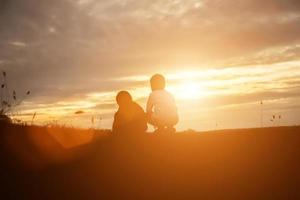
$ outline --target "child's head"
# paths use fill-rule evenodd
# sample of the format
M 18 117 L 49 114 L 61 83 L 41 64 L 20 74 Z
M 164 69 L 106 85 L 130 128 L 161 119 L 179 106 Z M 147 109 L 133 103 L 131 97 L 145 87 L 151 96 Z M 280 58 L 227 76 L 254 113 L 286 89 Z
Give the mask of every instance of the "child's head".
M 127 106 L 128 105 L 132 102 L 132 98 L 130 94 L 128 93 L 130 92 L 125 91 L 121 91 L 117 94 L 116 98 L 117 104 L 121 107 Z
M 151 87 L 152 91 L 157 90 L 161 90 L 165 88 L 165 79 L 163 75 L 159 74 L 156 74 L 152 76 L 150 80 Z

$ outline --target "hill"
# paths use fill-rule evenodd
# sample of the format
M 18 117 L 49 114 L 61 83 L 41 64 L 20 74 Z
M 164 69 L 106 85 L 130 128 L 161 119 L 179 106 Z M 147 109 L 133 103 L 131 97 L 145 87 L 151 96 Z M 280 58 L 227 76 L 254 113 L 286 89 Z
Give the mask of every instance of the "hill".
M 128 134 L 121 136 L 111 136 L 108 131 L 80 130 L 64 128 L 29 127 L 21 126 L 0 126 L 0 133 L 1 194 L 4 199 L 173 199 L 300 199 L 299 187 L 300 183 L 300 126 L 256 129 L 226 130 L 197 133 L 187 132 L 171 135 L 159 135 L 143 134 L 135 136 Z

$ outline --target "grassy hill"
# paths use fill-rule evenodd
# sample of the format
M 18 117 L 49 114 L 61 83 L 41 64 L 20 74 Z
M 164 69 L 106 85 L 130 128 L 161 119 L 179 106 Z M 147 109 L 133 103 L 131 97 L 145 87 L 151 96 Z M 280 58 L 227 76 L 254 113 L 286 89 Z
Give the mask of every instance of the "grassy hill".
M 158 135 L 144 134 L 133 136 L 126 132 L 123 136 L 111 136 L 108 131 L 81 130 L 55 127 L 50 128 L 40 127 L 1 125 L 0 143 L 1 191 L 2 199 L 165 199 L 289 199 L 300 199 L 299 187 L 300 183 L 300 126 L 256 129 L 227 130 L 197 133 L 187 132 L 171 135 Z

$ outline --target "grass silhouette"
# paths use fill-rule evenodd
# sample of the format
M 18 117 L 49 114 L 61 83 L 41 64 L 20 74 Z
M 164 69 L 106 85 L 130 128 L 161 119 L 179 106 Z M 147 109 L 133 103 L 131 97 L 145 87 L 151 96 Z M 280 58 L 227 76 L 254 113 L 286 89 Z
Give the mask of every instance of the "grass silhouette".
M 2 195 L 4 199 L 135 199 L 285 199 L 289 198 L 296 199 L 300 194 L 298 190 L 300 178 L 299 174 L 300 126 L 229 130 L 224 130 L 198 133 L 194 131 L 188 131 L 170 135 L 141 134 L 135 137 L 123 135 L 117 136 L 112 136 L 109 131 L 75 129 L 63 127 L 46 127 L 11 125 L 2 125 L 0 126 L 1 134 L 0 156 L 1 168 L 1 183 Z
M 31 94 L 31 91 L 29 90 L 22 96 L 20 98 L 15 90 L 10 91 L 7 79 L 7 73 L 4 71 L 2 71 L 2 75 L 0 81 L 1 81 L 0 94 L 0 121 L 7 122 L 9 123 L 13 121 L 12 119 L 16 114 L 15 109 L 21 104 L 22 104 L 26 97 Z M 22 121 L 19 119 L 14 119 L 15 122 Z

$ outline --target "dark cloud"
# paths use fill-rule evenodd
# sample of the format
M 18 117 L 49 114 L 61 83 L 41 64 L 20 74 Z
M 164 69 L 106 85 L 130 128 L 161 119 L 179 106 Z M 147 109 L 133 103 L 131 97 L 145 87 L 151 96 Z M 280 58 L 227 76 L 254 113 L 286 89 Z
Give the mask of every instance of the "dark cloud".
M 300 43 L 300 3 L 296 0 L 268 0 L 264 1 L 252 0 L 237 1 L 225 0 L 211 0 L 203 1 L 203 5 L 199 7 L 194 6 L 195 0 L 181 1 L 177 4 L 167 1 L 153 1 L 147 0 L 122 2 L 117 0 L 103 1 L 90 1 L 79 6 L 78 1 L 54 0 L 0 0 L 0 59 L 2 63 L 0 68 L 8 71 L 12 88 L 16 88 L 20 91 L 33 90 L 33 97 L 37 98 L 54 100 L 69 97 L 82 97 L 86 92 L 101 91 L 107 91 L 121 88 L 125 86 L 135 87 L 146 83 L 140 83 L 136 84 L 108 81 L 109 78 L 152 72 L 159 66 L 164 66 L 165 70 L 188 65 L 199 66 L 203 63 L 213 63 L 245 56 L 244 64 L 271 63 L 295 59 L 299 59 L 299 47 L 287 50 L 281 55 L 263 56 L 247 61 L 247 57 L 260 51 L 271 48 L 294 45 Z
M 94 109 L 100 109 L 98 110 L 109 109 L 116 109 L 117 107 L 116 103 L 102 103 L 104 104 L 99 104 L 94 107 Z
M 251 55 L 244 57 L 229 59 L 227 60 L 225 65 L 228 66 L 241 66 L 254 65 L 258 65 L 263 64 L 263 65 L 279 63 L 281 62 L 296 61 L 300 59 L 300 47 L 291 45 L 292 46 L 285 46 L 273 49 L 267 49 Z
M 221 14 L 232 15 L 244 13 L 264 14 L 265 15 L 278 14 L 278 12 L 299 12 L 300 6 L 300 4 L 298 0 L 266 0 L 262 1 L 258 0 L 239 0 L 235 1 L 227 0 L 205 0 L 205 4 L 208 8 L 209 9 L 217 9 Z
M 258 102 L 259 103 L 262 101 L 267 101 L 279 99 L 295 98 L 299 98 L 300 96 L 300 85 L 297 85 L 297 86 L 289 88 L 284 91 L 275 89 L 273 90 L 260 92 L 247 94 L 234 95 L 218 97 L 218 98 L 213 97 L 209 97 L 204 100 L 202 106 L 205 107 L 225 106 L 242 104 Z M 288 104 L 285 105 L 288 106 Z

